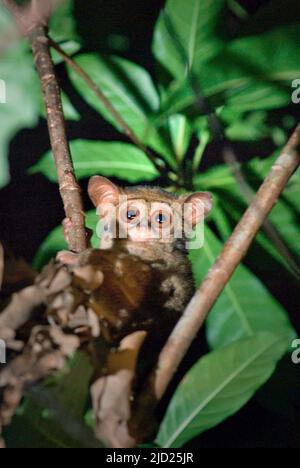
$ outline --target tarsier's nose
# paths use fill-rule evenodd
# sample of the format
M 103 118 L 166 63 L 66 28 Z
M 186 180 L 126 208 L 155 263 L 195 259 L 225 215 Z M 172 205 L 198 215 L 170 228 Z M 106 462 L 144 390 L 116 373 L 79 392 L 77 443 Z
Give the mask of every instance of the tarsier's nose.
M 135 227 L 141 229 L 151 229 L 152 224 L 151 223 L 151 219 L 143 218 L 145 219 L 142 219 L 137 223 Z

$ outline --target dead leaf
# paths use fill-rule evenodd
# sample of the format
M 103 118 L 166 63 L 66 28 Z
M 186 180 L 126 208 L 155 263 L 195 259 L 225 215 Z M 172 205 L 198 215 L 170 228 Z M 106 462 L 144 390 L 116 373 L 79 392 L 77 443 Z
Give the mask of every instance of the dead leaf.
M 147 334 L 143 330 L 132 334 L 123 339 L 118 349 L 110 354 L 108 358 L 108 371 L 109 375 L 99 378 L 92 386 L 91 391 L 94 412 L 96 420 L 96 436 L 106 443 L 106 445 L 113 448 L 132 447 L 136 446 L 136 442 L 130 435 L 128 429 L 128 422 L 131 417 L 131 406 L 133 390 L 133 385 L 138 355 Z

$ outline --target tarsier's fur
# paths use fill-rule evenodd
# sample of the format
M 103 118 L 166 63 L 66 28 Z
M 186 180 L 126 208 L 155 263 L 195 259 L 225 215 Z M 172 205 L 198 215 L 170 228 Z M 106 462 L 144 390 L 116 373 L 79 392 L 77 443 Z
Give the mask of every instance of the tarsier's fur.
M 145 244 L 120 239 L 115 241 L 120 246 L 130 255 L 134 255 L 150 266 L 154 270 L 158 270 L 161 281 L 160 284 L 156 284 L 153 293 L 158 295 L 160 291 L 166 299 L 165 303 L 161 303 L 161 307 L 169 311 L 182 312 L 193 293 L 194 289 L 194 283 L 191 266 L 188 257 L 184 238 L 180 239 L 173 238 L 171 242 L 163 243 L 156 241 Z M 129 200 L 141 199 L 148 204 L 156 202 L 169 204 L 174 202 L 179 198 L 159 188 L 138 187 L 122 189 L 122 194 L 126 195 Z
M 171 236 L 166 240 L 158 239 L 140 242 L 127 238 L 109 238 L 110 234 L 108 224 L 106 234 L 108 241 L 103 238 L 100 244 L 100 250 L 94 250 L 88 261 L 97 264 L 103 273 L 104 280 L 102 286 L 94 297 L 93 307 L 97 309 L 98 316 L 104 318 L 115 331 L 115 337 L 128 333 L 128 327 L 135 329 L 146 327 L 152 323 L 160 324 L 156 332 L 162 329 L 169 329 L 181 314 L 194 293 L 194 284 L 191 265 L 188 258 L 184 235 L 179 239 Z M 154 203 L 168 204 L 172 212 L 185 203 L 187 197 L 182 197 L 171 194 L 159 188 L 139 187 L 120 189 L 105 178 L 96 176 L 91 179 L 89 186 L 90 197 L 100 213 L 108 203 L 118 206 L 120 195 L 126 196 L 129 203 L 134 200 L 141 200 L 149 206 Z M 202 197 L 207 206 L 207 211 L 210 210 L 211 200 L 209 194 L 201 192 L 190 196 L 198 199 Z M 181 209 L 176 215 L 183 217 Z M 118 224 L 118 216 L 113 220 Z

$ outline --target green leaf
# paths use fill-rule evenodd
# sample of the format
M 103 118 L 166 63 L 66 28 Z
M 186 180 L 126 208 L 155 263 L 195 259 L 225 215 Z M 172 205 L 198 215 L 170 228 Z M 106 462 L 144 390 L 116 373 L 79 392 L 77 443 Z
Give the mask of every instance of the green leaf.
M 208 118 L 205 116 L 200 116 L 195 120 L 194 125 L 194 129 L 199 141 L 198 145 L 195 151 L 193 161 L 193 165 L 194 175 L 198 170 L 203 156 L 206 148 L 212 138 L 212 133 L 208 122 Z
M 76 29 L 76 23 L 73 11 L 74 9 L 74 0 L 63 0 L 55 9 L 53 14 L 51 15 L 49 27 L 51 37 L 57 42 L 66 41 L 78 41 L 78 35 Z
M 124 143 L 81 140 L 73 140 L 70 144 L 75 170 L 78 179 L 89 177 L 97 174 L 101 174 L 107 176 L 113 176 L 133 183 L 152 180 L 156 179 L 159 175 L 152 163 L 142 151 L 132 145 Z M 53 182 L 57 182 L 57 176 L 53 160 L 52 152 L 48 151 L 37 164 L 30 169 L 31 173 L 41 172 Z
M 224 49 L 220 55 L 205 65 L 199 78 L 203 90 L 206 96 L 212 96 L 218 93 L 223 93 L 223 98 L 227 105 L 231 105 L 236 111 L 240 111 L 281 107 L 290 103 L 291 96 L 290 81 L 300 74 L 300 69 L 297 51 L 300 45 L 299 23 L 276 28 L 260 35 L 240 38 L 230 42 Z M 280 47 L 280 54 L 274 54 L 274 50 Z
M 192 135 L 192 130 L 191 125 L 187 118 L 184 115 L 176 114 L 169 118 L 169 126 L 174 152 L 178 160 L 181 161 L 184 157 L 188 149 Z
M 233 108 L 225 106 L 220 113 L 219 116 L 225 124 L 225 133 L 227 138 L 232 141 L 257 141 L 269 137 L 271 129 L 266 123 L 268 115 L 267 111 L 256 111 L 244 114 L 245 113 L 238 112 Z
M 66 53 L 71 56 L 80 50 L 81 48 L 80 38 L 77 32 L 77 26 L 74 14 L 74 0 L 64 0 L 58 4 L 50 18 L 49 29 L 50 35 L 53 40 L 57 42 Z M 53 47 L 51 51 L 54 63 L 57 64 L 63 62 L 63 58 Z
M 284 335 L 278 336 L 267 333 L 259 333 L 249 338 L 241 340 L 225 348 L 212 352 L 201 359 L 188 373 L 178 387 L 168 409 L 159 431 L 156 441 L 159 445 L 165 448 L 181 447 L 187 442 L 198 435 L 220 423 L 240 409 L 252 396 L 260 386 L 268 380 L 274 371 L 276 364 L 287 348 L 287 339 Z
M 232 233 L 232 229 L 229 221 L 225 213 L 220 205 L 219 197 L 215 196 L 214 197 L 214 206 L 212 211 L 210 215 L 217 228 L 223 242 L 225 243 L 228 239 Z
M 259 279 L 244 266 L 240 265 L 237 269 L 223 292 L 212 309 L 209 315 L 206 323 L 207 327 L 207 338 L 210 345 L 213 349 L 219 348 L 239 339 L 251 336 L 259 331 L 266 331 L 279 334 L 284 333 L 288 335 L 291 340 L 296 336 L 295 332 L 284 309 L 271 294 Z M 205 240 L 203 248 L 199 250 L 191 250 L 190 255 L 197 284 L 201 282 L 221 251 L 222 245 L 209 228 L 205 228 Z
M 5 432 L 5 437 L 9 447 L 15 448 L 19 447 L 26 448 L 85 448 L 100 447 L 101 443 L 95 440 L 92 432 L 84 423 L 84 414 L 89 394 L 89 384 L 94 371 L 88 357 L 84 353 L 78 352 L 63 370 L 52 377 L 45 383 L 29 391 L 24 403 L 18 411 L 12 423 Z
M 51 258 L 55 258 L 56 255 L 59 251 L 67 249 L 67 245 L 64 238 L 62 226 L 58 226 L 53 230 L 43 242 L 40 247 L 33 261 L 33 265 L 36 270 L 40 270 L 44 265 L 48 263 Z M 86 214 L 86 223 L 87 227 L 93 230 L 94 234 L 91 240 L 92 246 L 96 249 L 99 245 L 99 239 L 96 233 L 96 227 L 99 219 L 94 209 Z
M 186 76 L 187 72 L 198 70 L 201 64 L 216 54 L 220 49 L 222 42 L 220 38 L 216 35 L 226 4 L 225 0 L 168 0 L 165 8 L 160 15 L 154 33 L 153 52 L 157 60 L 177 79 L 181 80 Z
M 156 128 L 151 120 L 158 110 L 160 105 L 158 94 L 149 75 L 146 70 L 126 60 L 116 57 L 101 58 L 96 54 L 85 54 L 76 57 L 76 62 L 84 69 L 88 71 L 89 75 L 97 85 L 115 109 L 120 114 L 127 124 L 136 134 L 143 143 L 151 147 L 160 154 L 174 167 L 176 167 L 174 156 L 172 152 L 171 145 L 166 133 Z M 83 98 L 107 120 L 115 126 L 118 130 L 122 131 L 120 125 L 116 119 L 95 95 L 82 78 L 69 67 L 69 75 L 74 85 Z
M 0 187 L 3 187 L 9 180 L 9 171 L 7 159 L 8 154 L 9 142 L 22 127 L 32 127 L 37 123 L 38 117 L 40 89 L 37 77 L 34 69 L 32 56 L 29 52 L 28 46 L 26 42 L 22 40 L 8 42 L 9 33 L 11 34 L 14 22 L 6 9 L 0 4 L 0 41 L 3 46 L 3 51 L 1 51 L 0 72 L 0 119 L 1 123 L 0 130 Z
M 236 39 L 228 42 L 220 53 L 211 60 L 204 63 L 196 76 L 202 94 L 209 99 L 212 106 L 216 108 L 224 105 L 229 106 L 237 112 L 274 109 L 289 105 L 291 101 L 291 83 L 300 73 L 300 67 L 297 52 L 300 46 L 299 23 L 295 23 L 275 28 L 256 36 L 249 36 Z M 163 104 L 160 111 L 160 121 L 163 116 L 167 116 L 174 112 L 188 114 L 195 113 L 199 116 L 199 110 L 195 105 L 198 101 L 198 97 L 188 81 L 180 79 L 172 83 L 164 94 Z M 274 55 L 275 49 L 281 52 Z

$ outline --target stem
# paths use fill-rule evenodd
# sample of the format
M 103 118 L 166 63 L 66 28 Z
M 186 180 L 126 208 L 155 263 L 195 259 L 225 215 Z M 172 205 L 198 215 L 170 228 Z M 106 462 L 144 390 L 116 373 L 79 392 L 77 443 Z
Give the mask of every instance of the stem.
M 139 148 L 146 154 L 148 158 L 152 163 L 161 175 L 166 175 L 166 167 L 163 166 L 164 162 L 160 160 L 141 142 L 136 134 L 127 124 L 120 113 L 116 110 L 98 86 L 90 77 L 81 66 L 66 53 L 53 39 L 49 38 L 51 46 L 61 55 L 64 60 L 86 83 L 89 88 L 93 91 L 96 96 L 110 113 L 118 124 L 126 136 Z
M 84 251 L 88 246 L 85 228 L 85 218 L 81 195 L 81 191 L 76 179 L 68 142 L 66 132 L 65 123 L 59 87 L 53 63 L 50 55 L 49 42 L 45 27 L 38 26 L 28 32 L 28 38 L 31 44 L 36 67 L 39 75 L 45 103 L 47 114 L 48 125 L 52 149 L 56 166 L 60 191 L 63 202 L 66 215 L 72 222 L 73 226 L 69 234 L 69 249 L 77 253 Z
M 197 334 L 209 312 L 248 250 L 252 242 L 291 176 L 300 164 L 300 155 L 299 151 L 300 141 L 300 125 L 299 125 L 270 171 L 255 197 L 224 247 L 222 252 L 211 269 L 170 336 L 160 355 L 157 367 L 151 377 L 151 382 L 154 382 L 154 388 L 155 396 L 158 401 L 162 398 L 180 363 Z

